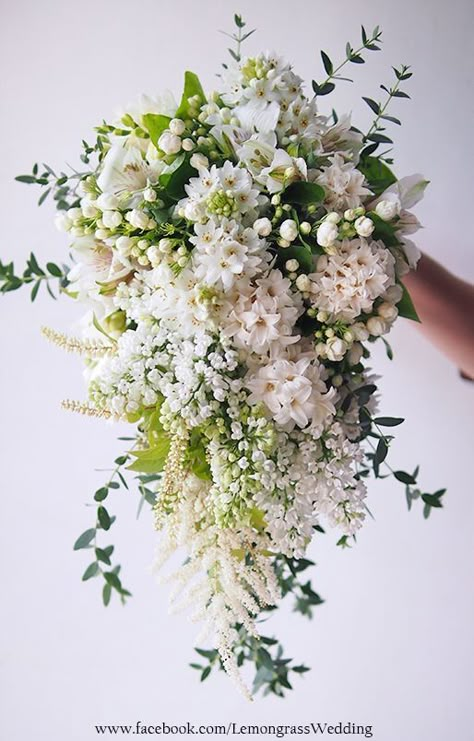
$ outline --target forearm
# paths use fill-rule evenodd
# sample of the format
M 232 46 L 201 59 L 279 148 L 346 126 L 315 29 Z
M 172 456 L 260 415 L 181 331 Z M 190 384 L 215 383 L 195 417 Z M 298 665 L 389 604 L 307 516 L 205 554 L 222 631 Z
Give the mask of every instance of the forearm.
M 435 261 L 427 256 L 423 255 L 416 270 L 405 277 L 404 282 L 411 295 L 421 321 L 421 328 L 424 334 L 468 376 L 474 378 L 474 287 L 453 275 Z

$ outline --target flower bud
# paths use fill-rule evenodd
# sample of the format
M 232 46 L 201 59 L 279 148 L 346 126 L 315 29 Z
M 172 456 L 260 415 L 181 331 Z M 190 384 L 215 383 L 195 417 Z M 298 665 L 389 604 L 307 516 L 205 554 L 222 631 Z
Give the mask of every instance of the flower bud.
M 377 317 L 371 317 L 367 322 L 367 329 L 371 335 L 376 337 L 380 336 L 386 332 L 386 326 L 385 322 L 381 319 Z
M 185 125 L 183 120 L 175 118 L 170 121 L 169 126 L 171 133 L 175 135 L 180 136 L 184 133 L 185 129 Z
M 102 211 L 107 210 L 112 210 L 118 208 L 119 203 L 116 195 L 108 193 L 102 193 L 97 199 L 96 204 Z
M 376 214 L 384 221 L 389 221 L 395 218 L 400 212 L 400 202 L 398 198 L 394 200 L 383 200 L 378 202 L 375 208 Z
M 66 213 L 63 212 L 58 214 L 55 218 L 55 224 L 56 228 L 60 231 L 69 231 L 72 226 L 72 221 Z
M 204 154 L 200 153 L 196 153 L 191 156 L 190 163 L 192 167 L 198 170 L 202 168 L 208 169 L 209 164 L 209 160 Z
M 375 227 L 373 222 L 371 219 L 364 216 L 360 216 L 354 223 L 354 226 L 358 235 L 364 237 L 369 237 L 373 232 Z
M 330 223 L 337 224 L 339 223 L 341 219 L 340 215 L 336 212 L 331 212 L 326 215 L 325 220 L 325 221 Z
M 325 248 L 330 247 L 334 243 L 337 238 L 338 234 L 338 229 L 335 223 L 326 220 L 318 227 L 317 234 L 317 242 L 320 246 Z
M 148 202 L 152 202 L 156 201 L 157 197 L 157 195 L 155 191 L 152 187 L 148 187 L 143 191 L 143 196 L 144 200 Z
M 130 224 L 135 228 L 143 230 L 147 228 L 149 224 L 149 217 L 142 211 L 138 209 L 134 209 L 127 213 L 126 217 Z
M 123 256 L 127 257 L 130 253 L 133 244 L 133 240 L 126 236 L 120 236 L 116 241 L 115 246 L 116 250 Z
M 261 218 L 254 221 L 253 228 L 257 234 L 262 237 L 266 237 L 269 236 L 272 230 L 272 226 L 271 221 L 267 218 Z
M 389 322 L 393 322 L 397 318 L 398 314 L 398 310 L 395 306 L 388 302 L 384 302 L 378 307 L 377 311 L 380 317 L 385 320 Z
M 295 259 L 290 259 L 285 263 L 285 267 L 288 272 L 293 273 L 297 271 L 299 267 L 299 262 Z
M 305 221 L 300 223 L 300 232 L 304 235 L 309 235 L 311 231 L 311 224 Z
M 347 344 L 341 339 L 336 336 L 329 338 L 326 342 L 326 355 L 329 360 L 335 362 L 342 360 L 347 350 Z
M 119 211 L 113 210 L 103 211 L 102 218 L 103 224 L 105 228 L 112 229 L 118 227 L 121 223 L 123 219 L 122 215 Z
M 294 241 L 298 235 L 298 229 L 297 225 L 295 221 L 291 219 L 287 219 L 281 224 L 279 232 L 283 240 L 290 242 Z
M 305 293 L 311 291 L 311 281 L 307 274 L 302 274 L 297 277 L 296 282 L 296 286 L 298 290 Z
M 189 152 L 193 150 L 195 146 L 194 141 L 190 138 L 184 138 L 182 142 L 182 147 L 184 151 Z
M 181 149 L 181 141 L 180 137 L 174 134 L 169 131 L 165 131 L 160 137 L 158 141 L 158 146 L 165 154 L 170 155 L 177 154 Z

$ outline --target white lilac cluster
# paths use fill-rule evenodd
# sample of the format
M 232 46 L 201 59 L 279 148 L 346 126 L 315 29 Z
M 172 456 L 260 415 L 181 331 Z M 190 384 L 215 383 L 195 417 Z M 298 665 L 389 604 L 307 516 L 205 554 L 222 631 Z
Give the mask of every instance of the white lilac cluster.
M 169 96 L 127 108 L 118 123 L 102 127 L 98 166 L 80 181 L 78 204 L 58 217 L 58 226 L 70 233 L 75 261 L 67 291 L 89 308 L 89 335 L 106 334 L 110 352 L 89 362 L 87 372 L 91 403 L 99 410 L 138 424 L 140 445 L 134 470 L 146 453 L 146 470 L 163 471 L 156 504 L 157 524 L 166 531 L 166 549 L 187 548 L 188 562 L 178 574 L 196 614 L 211 620 L 224 663 L 232 674 L 233 623 L 242 623 L 252 633 L 259 609 L 279 599 L 270 553 L 301 558 L 320 523 L 336 528 L 344 536 L 353 535 L 364 522 L 366 487 L 358 473 L 364 459 L 356 391 L 370 380 L 363 363 L 368 354 L 367 343 L 388 332 L 399 312 L 404 291 L 400 279 L 417 261 L 416 249 L 407 237 L 420 225 L 408 210 L 421 198 L 426 182 L 419 175 L 397 181 L 385 163 L 362 153 L 363 141 L 346 116 L 332 123 L 304 93 L 301 80 L 277 54 L 260 54 L 227 68 L 221 90 L 206 97 L 196 76 L 187 72 L 185 92 L 179 106 Z M 373 162 L 383 168 L 384 188 L 379 187 Z

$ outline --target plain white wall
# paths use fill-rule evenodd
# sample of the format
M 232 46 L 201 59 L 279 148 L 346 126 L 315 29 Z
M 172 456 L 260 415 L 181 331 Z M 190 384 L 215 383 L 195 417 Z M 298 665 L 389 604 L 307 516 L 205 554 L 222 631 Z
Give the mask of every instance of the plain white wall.
M 112 508 L 119 515 L 113 536 L 133 598 L 127 606 L 102 607 L 96 581 L 82 585 L 79 579 L 88 561 L 71 550 L 76 536 L 92 523 L 93 511 L 85 506 L 104 477 L 92 469 L 108 466 L 121 449 L 116 438 L 124 429 L 60 412 L 60 399 L 83 397 L 80 362 L 45 343 L 38 334 L 41 323 L 67 330 L 77 317 L 76 306 L 64 299 L 58 305 L 42 296 L 32 308 L 25 293 L 1 298 L 1 568 L 2 601 L 0 647 L 2 713 L 0 735 L 6 741 L 86 741 L 97 737 L 92 724 L 176 721 L 288 723 L 351 721 L 372 724 L 378 741 L 467 741 L 472 738 L 473 622 L 474 612 L 472 522 L 473 387 L 460 381 L 455 368 L 432 348 L 409 323 L 401 320 L 392 337 L 396 358 L 391 365 L 380 348 L 373 365 L 382 376 L 383 412 L 407 417 L 391 455 L 396 467 L 414 467 L 419 461 L 426 490 L 447 485 L 446 508 L 425 522 L 418 506 L 408 515 L 401 486 L 390 480 L 370 485 L 370 506 L 376 519 L 367 523 L 355 548 L 341 553 L 331 535 L 315 543 L 310 554 L 318 561 L 313 583 L 327 600 L 310 623 L 284 609 L 274 624 L 290 655 L 303 659 L 314 669 L 284 701 L 269 699 L 246 704 L 223 675 L 201 685 L 186 664 L 191 658 L 195 629 L 182 617 L 168 617 L 166 588 L 157 587 L 148 571 L 157 537 L 146 514 L 136 521 L 136 493 L 116 493 Z M 12 180 L 39 159 L 60 167 L 65 159 L 75 165 L 80 138 L 92 139 L 91 128 L 141 91 L 153 93 L 168 87 L 180 94 L 183 69 L 195 69 L 209 88 L 225 56 L 226 41 L 216 29 L 228 29 L 235 9 L 260 31 L 248 43 L 249 52 L 273 47 L 292 60 L 296 70 L 308 80 L 321 78 L 320 47 L 337 59 L 348 39 L 357 41 L 361 21 L 370 29 L 378 22 L 384 30 L 384 52 L 368 55 L 368 64 L 352 68 L 357 85 L 341 84 L 330 100 L 339 110 L 351 109 L 362 127 L 371 116 L 360 95 L 376 96 L 379 83 L 390 80 L 390 64 L 411 63 L 416 73 L 408 85 L 413 101 L 398 101 L 392 112 L 404 121 L 396 136 L 396 168 L 399 175 L 421 170 L 432 182 L 418 213 L 426 227 L 417 240 L 422 248 L 468 279 L 474 279 L 472 254 L 473 68 L 471 51 L 473 12 L 470 0 L 333 1 L 213 2 L 141 0 L 82 0 L 78 3 L 24 0 L 2 1 L 0 26 L 2 163 L 0 188 L 1 218 L 0 257 L 22 263 L 32 248 L 41 259 L 62 260 L 67 242 L 53 230 L 51 206 L 35 207 L 37 192 Z

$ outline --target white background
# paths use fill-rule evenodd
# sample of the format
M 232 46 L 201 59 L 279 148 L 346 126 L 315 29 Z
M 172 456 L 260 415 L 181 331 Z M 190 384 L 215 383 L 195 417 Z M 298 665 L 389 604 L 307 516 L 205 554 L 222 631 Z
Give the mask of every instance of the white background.
M 373 724 L 377 741 L 467 741 L 473 737 L 472 686 L 474 603 L 472 525 L 473 388 L 459 380 L 456 369 L 421 337 L 416 327 L 402 320 L 392 336 L 396 358 L 392 365 L 379 350 L 373 364 L 382 375 L 383 413 L 407 416 L 391 454 L 394 466 L 412 470 L 419 461 L 426 491 L 447 485 L 446 507 L 424 522 L 420 506 L 407 513 L 402 486 L 389 480 L 370 486 L 370 506 L 377 520 L 368 521 L 355 548 L 344 552 L 336 548 L 332 534 L 317 541 L 310 554 L 318 561 L 313 583 L 327 600 L 311 623 L 284 610 L 274 624 L 289 653 L 314 667 L 284 701 L 267 698 L 248 706 L 222 674 L 201 685 L 186 664 L 191 658 L 195 629 L 182 617 L 168 617 L 166 588 L 156 586 L 149 570 L 157 536 L 146 513 L 136 521 L 137 494 L 118 492 L 111 504 L 119 519 L 112 530 L 125 581 L 135 595 L 127 606 L 101 607 L 98 582 L 79 582 L 88 558 L 71 550 L 76 536 L 92 524 L 93 511 L 85 506 L 105 477 L 92 469 L 108 466 L 121 449 L 116 438 L 123 430 L 61 412 L 60 399 L 84 397 L 79 361 L 46 344 L 38 334 L 41 323 L 67 330 L 77 317 L 75 305 L 65 299 L 56 304 L 42 296 L 32 308 L 25 292 L 1 299 L 1 616 L 0 651 L 2 704 L 0 737 L 6 741 L 86 741 L 97 737 L 93 724 L 186 721 L 296 724 L 319 720 Z M 403 118 L 403 127 L 396 131 L 396 167 L 399 175 L 421 170 L 432 182 L 418 213 L 426 227 L 417 240 L 423 249 L 469 280 L 474 278 L 472 257 L 473 65 L 470 53 L 473 13 L 470 0 L 375 2 L 307 1 L 239 2 L 134 0 L 63 2 L 3 1 L 0 24 L 1 176 L 2 229 L 0 255 L 21 265 L 32 248 L 42 261 L 66 257 L 66 240 L 52 228 L 52 207 L 35 208 L 36 191 L 12 181 L 16 174 L 29 171 L 36 158 L 61 168 L 64 159 L 76 165 L 80 138 L 93 139 L 91 128 L 141 91 L 154 93 L 168 87 L 179 96 L 183 69 L 195 69 L 209 89 L 225 56 L 226 40 L 216 30 L 230 27 L 232 11 L 240 11 L 259 32 L 247 43 L 250 53 L 273 47 L 292 60 L 296 71 L 308 80 L 323 78 L 319 53 L 321 46 L 337 60 L 347 40 L 358 41 L 360 21 L 370 29 L 378 22 L 384 30 L 384 52 L 368 54 L 368 64 L 351 68 L 357 85 L 340 84 L 330 103 L 339 109 L 351 109 L 362 129 L 371 115 L 359 96 L 377 97 L 378 83 L 390 81 L 390 64 L 411 63 L 416 73 L 409 84 L 412 101 L 398 101 L 391 112 Z

